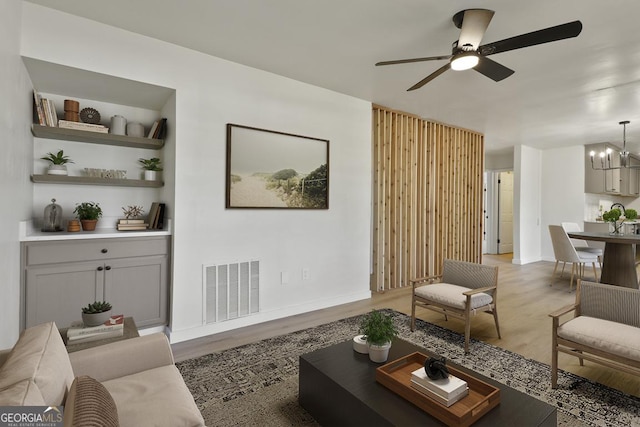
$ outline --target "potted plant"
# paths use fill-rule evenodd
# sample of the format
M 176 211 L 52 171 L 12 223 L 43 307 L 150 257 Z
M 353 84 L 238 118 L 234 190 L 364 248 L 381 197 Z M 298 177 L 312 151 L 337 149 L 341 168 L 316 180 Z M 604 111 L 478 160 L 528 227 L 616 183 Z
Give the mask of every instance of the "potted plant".
M 623 228 L 625 217 L 618 208 L 614 208 L 610 210 L 603 213 L 602 217 L 605 222 L 609 222 L 610 226 L 610 231 L 608 232 L 612 235 L 623 235 Z
M 98 219 L 102 216 L 102 210 L 98 203 L 92 202 L 83 202 L 76 205 L 74 212 L 80 221 L 82 225 L 83 231 L 91 231 L 95 230 Z
M 43 160 L 49 161 L 50 163 L 47 173 L 53 175 L 66 175 L 68 174 L 66 166 L 67 163 L 74 163 L 69 158 L 69 157 L 64 155 L 63 150 L 59 150 L 56 154 L 50 152 L 45 156 L 40 158 Z
M 365 335 L 369 348 L 369 356 L 370 360 L 377 363 L 381 363 L 387 360 L 389 351 L 393 338 L 397 336 L 397 330 L 390 315 L 386 314 L 380 310 L 374 310 L 364 316 L 361 322 L 360 328 L 360 332 Z
M 144 172 L 144 180 L 157 180 L 157 172 L 162 171 L 161 162 L 160 158 L 154 158 L 149 159 L 139 158 L 138 162 L 140 163 Z
M 111 304 L 105 301 L 96 301 L 82 308 L 82 319 L 85 326 L 98 326 L 103 324 L 110 319 L 112 307 Z
M 625 210 L 625 214 L 626 220 L 632 221 L 637 219 L 638 215 L 638 214 L 636 210 L 631 208 L 629 208 Z

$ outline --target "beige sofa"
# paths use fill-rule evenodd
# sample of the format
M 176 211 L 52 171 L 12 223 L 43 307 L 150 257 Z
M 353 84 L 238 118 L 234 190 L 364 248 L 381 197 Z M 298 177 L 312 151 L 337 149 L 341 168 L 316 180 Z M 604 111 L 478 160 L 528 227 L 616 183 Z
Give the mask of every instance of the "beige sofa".
M 170 346 L 165 335 L 160 333 L 121 341 L 68 354 L 55 323 L 51 322 L 24 330 L 13 349 L 0 353 L 0 406 L 64 406 L 64 426 L 87 425 L 87 420 L 100 419 L 106 425 L 135 426 L 204 426 L 204 421 L 181 375 L 175 366 Z

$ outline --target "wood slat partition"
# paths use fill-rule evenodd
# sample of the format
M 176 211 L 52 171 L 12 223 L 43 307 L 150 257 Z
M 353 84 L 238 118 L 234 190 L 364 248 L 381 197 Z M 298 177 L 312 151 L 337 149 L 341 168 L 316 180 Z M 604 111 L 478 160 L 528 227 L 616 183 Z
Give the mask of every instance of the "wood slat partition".
M 482 238 L 484 146 L 483 134 L 421 119 L 416 116 L 374 105 L 373 112 L 374 209 L 373 228 L 373 268 L 371 290 L 378 291 L 407 286 L 412 277 L 440 274 L 443 259 L 448 258 L 477 262 L 482 260 Z

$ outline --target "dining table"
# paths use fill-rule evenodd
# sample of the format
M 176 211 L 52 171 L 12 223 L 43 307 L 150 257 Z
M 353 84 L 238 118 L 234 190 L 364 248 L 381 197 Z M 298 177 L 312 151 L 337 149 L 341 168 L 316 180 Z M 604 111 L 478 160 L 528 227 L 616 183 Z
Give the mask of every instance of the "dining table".
M 604 242 L 605 246 L 603 254 L 601 275 L 600 282 L 607 284 L 639 289 L 636 267 L 636 245 L 640 245 L 640 234 L 628 234 L 616 235 L 608 233 L 596 232 L 568 232 L 569 238 L 591 241 Z

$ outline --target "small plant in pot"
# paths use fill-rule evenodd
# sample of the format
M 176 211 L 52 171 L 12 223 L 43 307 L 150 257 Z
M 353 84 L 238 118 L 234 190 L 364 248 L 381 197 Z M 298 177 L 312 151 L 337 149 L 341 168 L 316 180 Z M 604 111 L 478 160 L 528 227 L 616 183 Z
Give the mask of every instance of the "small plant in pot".
M 83 202 L 76 205 L 74 212 L 81 223 L 84 231 L 91 231 L 95 230 L 98 219 L 102 216 L 102 210 L 98 203 L 92 202 Z
M 63 150 L 60 150 L 56 153 L 49 152 L 45 157 L 41 157 L 42 161 L 43 160 L 49 161 L 50 163 L 47 173 L 53 175 L 68 175 L 66 164 L 69 163 L 73 163 L 68 156 L 64 156 Z
M 155 157 L 149 159 L 139 158 L 138 161 L 141 165 L 144 172 L 144 180 L 157 180 L 157 173 L 163 170 L 160 159 Z
M 369 356 L 370 360 L 377 363 L 381 363 L 387 360 L 392 341 L 396 337 L 398 332 L 393 322 L 392 317 L 380 310 L 374 310 L 364 316 L 361 322 L 360 328 L 360 332 L 365 335 L 369 348 Z
M 103 324 L 109 320 L 111 313 L 112 308 L 111 304 L 105 301 L 96 301 L 82 308 L 82 319 L 85 326 L 98 326 Z

